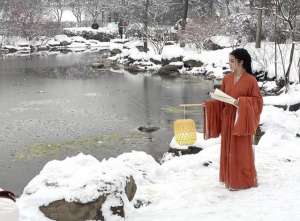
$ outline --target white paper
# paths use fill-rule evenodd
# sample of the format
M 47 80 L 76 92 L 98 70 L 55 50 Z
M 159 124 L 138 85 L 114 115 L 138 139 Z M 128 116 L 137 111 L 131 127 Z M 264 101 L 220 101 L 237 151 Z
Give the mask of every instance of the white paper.
M 222 91 L 218 89 L 214 89 L 216 90 L 212 93 L 210 93 L 210 96 L 214 99 L 227 103 L 234 105 L 235 105 L 236 99 L 228 95 Z

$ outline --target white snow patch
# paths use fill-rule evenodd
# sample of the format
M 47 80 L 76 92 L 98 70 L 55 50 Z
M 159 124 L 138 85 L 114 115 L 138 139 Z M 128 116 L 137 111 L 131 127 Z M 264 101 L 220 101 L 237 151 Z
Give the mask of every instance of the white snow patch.
M 267 96 L 263 98 L 264 102 L 264 104 L 271 105 L 291 105 L 295 104 L 300 103 L 300 84 L 294 84 L 296 85 L 291 85 L 289 90 L 288 93 L 284 93 L 279 95 L 280 96 Z
M 172 60 L 170 59 L 175 58 L 185 55 L 184 54 L 184 50 L 182 48 L 177 45 L 167 45 L 169 46 L 165 46 L 162 52 L 162 59 Z

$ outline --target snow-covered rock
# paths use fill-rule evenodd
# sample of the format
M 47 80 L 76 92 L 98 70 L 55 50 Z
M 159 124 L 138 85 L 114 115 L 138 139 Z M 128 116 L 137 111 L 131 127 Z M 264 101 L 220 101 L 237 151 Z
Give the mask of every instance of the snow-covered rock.
M 87 43 L 88 41 L 84 38 L 80 36 L 74 36 L 70 37 L 70 38 L 72 42 L 81 43 Z
M 180 73 L 177 66 L 173 65 L 165 65 L 163 66 L 158 70 L 157 75 L 164 77 L 179 77 L 180 75 Z
M 118 34 L 118 29 L 117 24 L 113 23 L 111 23 L 107 25 L 109 26 L 103 27 L 101 27 L 97 29 L 93 29 L 90 27 L 79 27 L 69 28 L 65 28 L 63 32 L 67 35 L 70 36 L 81 36 L 87 39 L 91 39 L 98 40 L 102 42 L 108 42 L 112 39 L 116 37 Z
M 72 40 L 66 35 L 56 35 L 54 38 L 55 41 L 60 42 L 60 46 L 66 46 L 72 44 Z
M 52 39 L 48 41 L 47 44 L 51 47 L 56 47 L 60 46 L 60 42 L 54 39 Z
M 5 45 L 1 48 L 8 50 L 8 53 L 14 53 L 18 51 L 19 50 L 18 47 L 10 45 Z
M 87 40 L 91 47 L 97 47 L 101 48 L 99 47 L 106 48 L 108 49 L 109 47 L 109 42 L 102 42 L 95 40 L 89 39 L 91 40 Z
M 23 47 L 29 48 L 30 46 L 30 42 L 26 41 L 19 41 L 18 43 L 17 41 L 17 46 L 20 47 L 24 48 Z
M 129 42 L 131 40 L 124 38 L 126 39 L 121 39 L 115 38 L 117 39 L 112 39 L 111 42 L 114 43 L 121 44 L 125 44 Z
M 136 190 L 134 182 L 138 185 L 149 181 L 144 178 L 152 179 L 153 170 L 159 166 L 152 157 L 142 152 L 132 152 L 121 155 L 117 158 L 104 159 L 100 162 L 95 158 L 89 155 L 80 154 L 74 157 L 67 158 L 62 161 L 55 160 L 47 163 L 39 174 L 25 187 L 22 195 L 18 201 L 18 205 L 21 211 L 21 221 L 48 221 L 41 211 L 42 210 L 48 215 L 54 218 L 60 217 L 58 220 L 62 220 L 61 217 L 65 217 L 69 219 L 85 214 L 81 211 L 88 211 L 91 216 L 84 219 L 94 219 L 100 216 L 94 216 L 97 210 L 93 211 L 92 207 L 88 210 L 84 204 L 99 203 L 93 209 L 99 209 L 100 201 L 106 203 L 106 199 L 122 200 L 122 208 L 128 206 L 129 201 L 133 199 Z M 54 212 L 53 204 L 57 206 L 59 212 Z M 76 213 L 72 214 L 72 209 L 76 208 Z M 102 210 L 102 215 L 109 212 Z M 109 220 L 109 217 L 104 216 L 105 220 Z M 82 219 L 72 219 L 75 220 L 83 220 L 83 216 Z M 129 181 L 132 184 L 128 185 Z
M 86 48 L 90 47 L 90 45 L 86 43 L 73 42 L 69 45 L 65 47 L 68 48 Z
M 293 84 L 295 85 L 290 85 L 289 91 L 287 93 L 283 93 L 277 96 L 267 96 L 263 98 L 265 106 L 266 105 L 270 105 L 282 107 L 282 108 L 287 109 L 287 108 L 291 111 L 298 111 L 296 110 L 300 109 L 300 84 Z
M 231 48 L 232 46 L 236 46 L 238 45 L 238 41 L 233 38 L 234 37 L 228 36 L 216 35 L 218 36 L 213 36 L 205 40 L 203 44 L 204 48 L 208 50 L 217 50 L 227 48 Z

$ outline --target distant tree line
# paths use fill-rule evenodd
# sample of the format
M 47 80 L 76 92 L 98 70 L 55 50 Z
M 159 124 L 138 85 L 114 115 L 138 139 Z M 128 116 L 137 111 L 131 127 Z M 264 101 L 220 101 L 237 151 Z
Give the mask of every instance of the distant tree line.
M 71 11 L 76 19 L 76 23 L 71 25 L 83 26 L 90 25 L 95 22 L 102 26 L 110 22 L 126 21 L 127 24 L 138 24 L 145 25 L 143 33 L 149 28 L 159 25 L 175 25 L 178 20 L 183 19 L 181 25 L 182 30 L 187 25 L 186 31 L 182 35 L 189 41 L 194 40 L 198 41 L 211 35 L 218 34 L 234 35 L 244 38 L 248 41 L 258 41 L 257 45 L 261 39 L 282 41 L 283 42 L 291 37 L 289 30 L 292 30 L 293 40 L 299 38 L 299 23 L 300 17 L 299 8 L 300 0 L 25 0 L 0 0 L 0 11 L 1 27 L 11 34 L 31 38 L 35 35 L 45 34 L 49 34 L 60 31 L 62 27 L 62 16 L 65 10 Z M 186 21 L 188 17 L 190 22 Z

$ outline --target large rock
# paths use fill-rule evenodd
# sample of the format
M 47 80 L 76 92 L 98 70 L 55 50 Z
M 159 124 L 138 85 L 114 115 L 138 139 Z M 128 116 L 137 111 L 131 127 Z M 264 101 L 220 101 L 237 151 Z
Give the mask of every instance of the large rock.
M 174 65 L 166 65 L 162 67 L 161 67 L 157 73 L 157 75 L 159 75 L 165 77 L 178 77 L 180 74 L 178 70 L 178 67 Z
M 197 67 L 201 67 L 203 64 L 204 63 L 198 60 L 188 59 L 190 60 L 185 60 L 184 63 L 184 67 L 188 68 Z
M 102 69 L 105 67 L 104 63 L 93 63 L 92 66 L 93 68 Z
M 72 41 L 68 36 L 64 35 L 56 35 L 54 38 L 54 40 L 60 43 L 60 46 L 67 46 L 72 44 Z
M 115 48 L 111 50 L 111 56 L 114 56 L 121 53 L 123 52 L 119 49 L 117 48 Z
M 145 50 L 144 51 L 144 46 L 141 45 L 137 45 L 136 47 L 139 51 L 140 52 L 144 52 Z M 146 50 L 149 51 L 149 49 Z
M 168 152 L 171 153 L 175 154 L 175 156 L 178 156 L 190 154 L 196 154 L 203 150 L 203 148 L 195 146 L 190 146 L 186 149 L 183 149 L 169 148 Z
M 161 59 L 154 58 L 150 58 L 150 62 L 151 62 L 157 65 L 161 65 Z
M 266 132 L 262 131 L 261 126 L 260 124 L 256 131 L 254 138 L 254 142 L 253 142 L 256 146 L 258 144 L 261 138 L 265 133 Z
M 9 52 L 9 50 L 8 49 L 4 49 L 0 48 L 0 54 L 8 54 Z
M 237 46 L 241 43 L 239 41 L 230 36 L 213 36 L 204 40 L 203 45 L 204 48 L 208 50 L 217 50 L 227 48 L 229 48 L 233 46 Z
M 124 217 L 130 201 L 134 199 L 137 188 L 136 180 L 146 179 L 151 176 L 149 167 L 149 163 L 153 164 L 150 168 L 155 168 L 160 165 L 150 156 L 141 152 L 133 152 L 120 155 L 118 158 L 111 158 L 100 161 L 91 155 L 85 155 L 81 153 L 76 156 L 68 157 L 63 160 L 54 160 L 47 163 L 36 177 L 32 179 L 25 188 L 21 196 L 18 200 L 18 204 L 23 220 L 39 220 L 46 216 L 52 220 L 63 221 L 104 220 L 111 220 L 108 218 L 122 219 L 117 215 Z M 116 216 L 111 214 L 117 214 Z
M 142 71 L 143 71 L 138 65 L 130 64 L 129 65 L 125 65 L 124 67 L 124 71 L 125 70 L 132 74 L 137 74 L 141 72 Z
M 80 36 L 86 39 L 92 39 L 97 40 L 101 42 L 108 42 L 112 39 L 113 39 L 118 35 L 115 33 L 110 33 L 102 32 L 97 30 L 97 31 L 92 29 L 78 30 L 68 29 L 64 29 L 63 33 L 68 36 Z
M 181 56 L 177 56 L 179 57 L 174 57 L 170 59 L 164 58 L 162 58 L 161 63 L 162 61 L 162 65 L 167 65 L 173 62 L 182 62 L 183 61 L 183 57 Z
M 125 214 L 123 206 L 123 201 L 121 197 L 120 198 L 120 193 L 108 193 L 107 189 L 103 194 L 98 197 L 95 201 L 87 203 L 73 202 L 68 202 L 65 200 L 59 200 L 51 203 L 47 206 L 41 206 L 39 209 L 43 212 L 45 216 L 51 219 L 58 221 L 72 221 L 95 220 L 99 220 L 104 221 L 103 213 L 102 212 L 102 208 L 108 198 L 113 198 L 119 203 L 110 206 L 110 210 L 112 211 L 112 214 L 118 215 L 124 217 Z M 130 176 L 126 184 L 125 190 L 124 190 L 129 201 L 133 199 L 136 192 L 137 188 L 136 184 L 132 176 Z
M 282 109 L 287 110 L 288 109 L 290 111 L 298 111 L 300 108 L 300 103 L 295 103 L 297 104 L 289 105 L 274 105 L 275 107 L 282 108 Z
M 9 46 L 7 45 L 2 48 L 7 51 L 9 53 L 14 53 L 18 51 L 19 50 L 15 47 L 13 46 Z
M 216 50 L 223 49 L 226 47 L 221 46 L 214 42 L 210 39 L 208 39 L 204 41 L 203 46 L 205 49 L 210 50 Z

